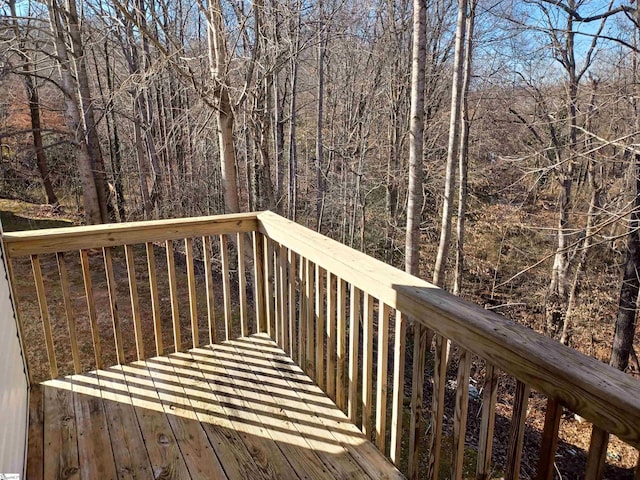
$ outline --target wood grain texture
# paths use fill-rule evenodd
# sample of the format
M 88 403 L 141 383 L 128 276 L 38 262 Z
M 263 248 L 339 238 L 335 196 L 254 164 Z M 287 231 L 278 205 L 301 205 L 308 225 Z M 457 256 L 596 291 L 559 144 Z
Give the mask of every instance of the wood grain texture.
M 536 480 L 553 480 L 555 472 L 555 457 L 558 441 L 559 427 L 563 409 L 560 403 L 549 397 L 547 403 L 544 426 L 543 428 L 540 453 L 538 461 Z
M 469 351 L 481 357 L 544 394 L 558 399 L 568 408 L 607 431 L 613 433 L 636 448 L 640 447 L 640 384 L 629 376 L 592 358 L 587 357 L 523 326 L 450 294 L 425 281 L 394 268 L 346 246 L 269 212 L 258 213 L 259 228 L 262 233 L 292 249 L 364 291 L 371 292 L 392 308 L 396 308 Z
M 31 255 L 32 270 L 40 312 L 41 320 L 43 328 L 45 344 L 46 348 L 50 374 L 51 378 L 56 378 L 58 375 L 58 370 L 52 334 L 50 317 L 47 302 L 44 284 L 39 259 L 37 255 Z
M 287 262 L 288 266 L 287 281 L 288 279 L 287 286 L 288 290 L 287 294 L 288 316 L 288 351 L 291 358 L 294 358 L 299 361 L 296 346 L 296 334 L 299 327 L 297 321 L 298 319 L 296 313 L 297 309 L 296 286 L 296 256 L 294 252 L 290 250 L 287 250 Z
M 248 319 L 247 296 L 246 264 L 245 257 L 245 238 L 244 233 L 238 233 L 236 237 L 238 274 L 239 307 L 240 309 L 239 313 L 241 332 L 241 336 L 245 336 L 248 335 Z
M 306 373 L 307 367 L 307 361 L 308 323 L 307 286 L 307 261 L 303 258 L 298 258 L 299 274 L 299 291 L 298 289 L 299 307 L 298 336 L 298 360 L 297 362 L 303 369 Z
M 601 429 L 594 426 L 592 432 L 585 470 L 584 477 L 585 480 L 601 480 L 604 476 L 604 471 L 606 462 L 606 458 L 609 439 L 609 434 Z
M 205 284 L 207 304 L 207 313 L 208 331 L 209 343 L 212 344 L 216 343 L 215 299 L 214 292 L 212 261 L 213 263 L 211 237 L 207 236 L 202 237 L 203 244 L 205 275 Z
M 162 355 L 164 350 L 163 345 L 161 321 L 160 306 L 159 294 L 157 280 L 154 249 L 154 244 L 148 241 L 145 245 L 146 251 L 150 293 L 151 299 L 152 315 L 154 327 L 154 337 L 157 355 Z
M 257 230 L 256 213 L 241 213 L 215 216 L 119 223 L 35 230 L 18 232 L 3 232 L 3 238 L 9 256 L 14 257 L 37 254 L 55 253 L 61 251 L 68 251 L 153 242 L 163 242 L 169 240 L 179 240 L 189 236 L 194 237 L 208 235 L 228 234 L 240 232 L 249 232 Z
M 274 289 L 275 279 L 274 275 L 273 244 L 266 236 L 263 236 L 265 248 L 264 249 L 264 267 L 265 277 L 264 281 L 266 301 L 266 313 L 267 317 L 266 326 L 266 332 L 270 337 L 274 338 L 275 332 L 275 306 Z
M 336 404 L 342 411 L 346 411 L 347 405 L 347 391 L 346 352 L 346 340 L 347 342 L 346 329 L 347 322 L 346 315 L 347 289 L 346 283 L 343 279 L 338 279 L 337 294 L 337 315 L 336 338 L 336 353 L 337 357 L 336 368 Z
M 305 290 L 306 316 L 306 332 L 307 336 L 306 351 L 306 362 L 303 366 L 304 371 L 312 378 L 315 378 L 315 326 L 316 326 L 314 305 L 315 285 L 315 278 L 314 274 L 315 270 L 314 264 L 305 258 L 305 277 L 306 275 Z
M 483 385 L 482 410 L 478 444 L 478 457 L 476 471 L 476 480 L 488 480 L 491 470 L 491 461 L 493 441 L 493 436 L 495 424 L 495 410 L 497 398 L 498 382 L 498 375 L 494 366 L 487 363 Z
M 182 349 L 180 319 L 178 297 L 174 252 L 172 240 L 167 240 L 165 243 L 167 262 L 167 269 L 171 303 L 173 331 L 174 345 L 174 351 L 177 352 Z
M 254 273 L 254 294 L 256 313 L 256 319 L 255 332 L 266 332 L 267 317 L 266 310 L 266 295 L 264 283 L 264 240 L 262 235 L 257 232 L 253 232 Z
M 423 406 L 424 382 L 426 355 L 427 351 L 430 347 L 431 336 L 429 334 L 428 329 L 417 322 L 414 322 L 412 379 L 411 390 L 411 406 L 409 434 L 408 475 L 411 480 L 419 478 L 420 448 L 424 434 Z
M 389 335 L 389 307 L 382 303 L 379 305 L 378 330 L 377 364 L 376 387 L 376 411 L 375 434 L 376 445 L 381 452 L 385 454 L 387 427 L 387 407 L 388 385 L 388 357 Z
M 530 387 L 522 382 L 518 381 L 516 385 L 516 389 L 513 404 L 513 409 L 507 451 L 507 456 L 505 468 L 505 480 L 518 480 L 520 476 L 520 470 L 524 435 L 526 423 L 528 401 L 530 392 Z
M 359 351 L 360 317 L 361 292 L 351 283 L 350 288 L 349 328 L 349 355 L 348 378 L 348 393 L 347 414 L 350 420 L 354 425 L 358 425 L 357 416 L 360 400 L 358 396 L 358 375 L 359 367 L 358 363 Z
M 85 250 L 81 250 L 80 255 L 83 278 L 89 318 L 93 345 L 96 368 L 100 369 L 103 365 L 100 337 L 97 320 L 97 316 L 93 292 L 89 261 L 87 251 Z
M 134 253 L 132 245 L 125 245 L 125 255 L 126 261 L 131 305 L 137 356 L 138 360 L 145 359 L 144 340 L 142 328 L 142 321 L 137 286 Z
M 26 474 L 28 479 L 37 480 L 42 480 L 44 472 L 45 447 L 44 444 L 44 391 L 41 384 L 33 384 L 30 386 L 29 399 L 29 411 L 28 440 L 26 466 Z
M 325 341 L 325 279 L 325 272 L 320 266 L 316 265 L 315 270 L 315 331 L 316 335 L 315 350 L 315 363 L 316 371 L 314 379 L 319 387 L 324 390 L 326 387 L 324 365 L 325 347 L 324 349 Z
M 407 325 L 406 319 L 401 312 L 396 310 L 395 317 L 395 325 L 393 346 L 394 354 L 393 386 L 392 395 L 392 410 L 390 440 L 390 458 L 398 467 L 401 457 L 403 430 L 404 388 L 405 362 L 406 347 Z
M 327 301 L 326 306 L 326 342 L 327 346 L 326 359 L 326 392 L 331 399 L 335 401 L 336 385 L 336 353 L 337 349 L 336 328 L 337 321 L 336 314 L 337 286 L 336 277 L 327 271 L 326 280 Z
M 365 292 L 363 304 L 363 321 L 362 336 L 363 348 L 362 363 L 363 367 L 362 378 L 362 431 L 367 438 L 371 437 L 372 430 L 373 372 L 373 306 L 373 297 Z
M 70 286 L 69 285 L 68 271 L 63 253 L 57 253 L 56 257 L 63 298 L 67 323 L 68 331 L 73 363 L 74 365 L 74 373 L 80 373 L 81 369 L 80 359 L 77 340 L 77 334 L 76 319 L 71 298 Z
M 80 471 L 82 480 L 99 478 L 106 480 L 116 480 L 118 476 L 109 435 L 107 421 L 99 391 L 99 385 L 95 374 L 87 374 L 80 376 L 80 380 L 72 378 L 71 383 L 73 387 L 73 399 L 78 439 L 78 451 Z
M 220 248 L 222 272 L 223 296 L 224 315 L 225 323 L 225 339 L 227 340 L 231 339 L 233 335 L 232 328 L 232 314 L 230 282 L 230 272 L 228 246 L 228 240 L 226 235 L 220 235 Z
M 189 295 L 189 302 L 191 326 L 192 338 L 192 346 L 196 347 L 200 345 L 197 306 L 197 298 L 195 272 L 193 244 L 193 239 L 189 238 L 185 238 L 185 246 L 187 274 L 187 279 Z
M 436 335 L 435 344 L 435 358 L 433 382 L 432 408 L 431 415 L 431 430 L 429 438 L 429 464 L 427 478 L 434 480 L 438 479 L 440 464 L 443 424 L 445 396 L 448 344 L 448 340 L 439 335 Z
M 117 295 L 117 286 L 113 269 L 113 264 L 111 252 L 111 247 L 103 247 L 103 254 L 107 284 L 114 336 L 118 364 L 122 364 L 125 363 L 125 359 L 118 306 Z
M 472 357 L 469 351 L 462 350 L 459 357 L 458 366 L 456 394 L 454 420 L 453 450 L 452 455 L 452 464 L 453 470 L 452 479 L 458 480 L 462 480 L 463 476 L 463 464 L 465 449 L 465 440 L 467 421 L 469 394 L 469 383 Z
M 45 382 L 42 386 L 44 398 L 44 444 L 45 448 L 44 463 L 44 479 L 72 478 L 77 479 L 81 478 L 79 453 L 78 448 L 78 435 L 76 424 L 74 399 L 70 383 L 64 386 L 67 388 L 55 388 L 60 383 L 54 380 L 49 383 Z M 87 478 L 83 471 L 82 478 Z

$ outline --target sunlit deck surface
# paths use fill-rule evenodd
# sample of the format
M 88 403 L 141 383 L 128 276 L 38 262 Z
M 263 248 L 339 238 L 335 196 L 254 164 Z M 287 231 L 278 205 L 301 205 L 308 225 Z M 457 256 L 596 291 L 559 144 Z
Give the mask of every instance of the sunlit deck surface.
M 295 363 L 267 336 L 257 335 L 206 347 L 44 382 L 32 392 L 31 406 L 33 413 L 30 428 L 28 466 L 29 478 L 162 479 L 258 479 L 404 478 Z

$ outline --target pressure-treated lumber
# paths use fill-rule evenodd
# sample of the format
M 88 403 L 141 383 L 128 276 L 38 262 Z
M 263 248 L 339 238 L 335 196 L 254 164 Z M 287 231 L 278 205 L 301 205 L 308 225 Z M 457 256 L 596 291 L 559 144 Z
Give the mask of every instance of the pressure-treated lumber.
M 220 235 L 220 248 L 222 272 L 223 294 L 224 315 L 225 323 L 225 339 L 228 340 L 233 337 L 232 328 L 232 309 L 231 304 L 230 277 L 229 257 L 228 250 L 228 240 L 226 235 Z
M 393 379 L 392 402 L 391 436 L 390 443 L 390 457 L 394 464 L 398 465 L 401 458 L 401 454 L 403 431 L 403 412 L 405 361 L 407 328 L 404 316 L 400 311 L 396 311 L 395 318 L 395 327 L 393 347 L 394 351 L 394 364 Z
M 362 383 L 362 431 L 367 438 L 370 438 L 372 430 L 372 417 L 373 376 L 373 298 L 370 294 L 364 293 L 363 326 L 362 332 L 363 342 L 363 351 L 362 362 L 363 366 Z
M 381 301 L 413 318 L 440 334 L 546 395 L 556 398 L 568 408 L 600 427 L 636 447 L 640 447 L 640 406 L 637 401 L 640 396 L 640 384 L 629 376 L 594 359 L 581 354 L 494 313 L 450 294 L 425 281 L 394 268 L 346 246 L 269 212 L 258 213 L 259 228 L 262 233 L 292 249 L 364 291 L 374 292 Z
M 81 264 L 85 289 L 85 293 L 91 330 L 96 368 L 102 368 L 103 364 L 101 349 L 100 335 L 98 327 L 96 310 L 93 292 L 88 255 L 86 250 L 81 250 L 80 253 Z
M 39 305 L 48 359 L 51 378 L 55 378 L 59 375 L 54 347 L 49 312 L 46 297 L 44 284 L 39 259 L 37 255 L 31 255 L 32 268 L 36 289 L 37 297 Z
M 152 313 L 154 328 L 154 336 L 157 355 L 163 355 L 163 345 L 160 312 L 160 304 L 156 272 L 154 248 L 154 244 L 148 241 L 145 245 L 146 250 L 150 291 L 151 299 Z
M 348 378 L 348 397 L 347 414 L 351 422 L 357 426 L 357 417 L 358 405 L 360 401 L 357 394 L 358 390 L 358 370 L 360 319 L 360 306 L 361 292 L 351 283 L 350 288 L 349 342 L 349 355 Z
M 173 245 L 172 240 L 167 240 L 165 244 L 167 260 L 167 265 L 172 314 L 174 345 L 174 351 L 177 352 L 181 350 L 181 334 L 179 310 L 176 273 L 175 268 L 175 263 Z
M 376 389 L 376 414 L 375 431 L 376 445 L 381 452 L 385 454 L 386 438 L 387 395 L 388 391 L 387 382 L 388 366 L 389 322 L 389 307 L 385 304 L 379 304 L 378 333 L 377 362 Z
M 209 343 L 212 344 L 216 343 L 215 309 L 215 302 L 213 281 L 212 260 L 212 250 L 211 237 L 205 235 L 203 238 L 204 264 L 205 270 L 205 282 L 207 305 L 207 313 L 208 329 Z
M 185 246 L 187 273 L 187 277 L 189 296 L 190 315 L 192 336 L 192 346 L 196 347 L 200 345 L 199 340 L 199 332 L 197 308 L 197 299 L 195 273 L 193 243 L 192 238 L 185 238 Z
M 125 253 L 128 277 L 134 329 L 137 355 L 137 359 L 141 360 L 145 358 L 144 345 L 144 341 L 142 329 L 142 323 L 137 286 L 133 245 L 125 245 Z
M 69 284 L 68 272 L 65 259 L 63 253 L 57 253 L 56 256 L 62 292 L 64 304 L 72 356 L 75 373 L 80 373 L 81 367 L 77 339 L 76 320 L 71 299 L 71 294 Z
M 117 290 L 115 277 L 114 275 L 111 251 L 111 247 L 104 247 L 103 252 L 105 271 L 111 311 L 115 345 L 116 347 L 117 360 L 119 364 L 125 363 L 125 360 L 118 307 L 117 300 Z
M 520 475 L 520 471 L 524 434 L 526 422 L 528 400 L 531 387 L 519 381 L 516 384 L 516 390 L 513 403 L 513 410 L 508 442 L 505 475 L 505 480 L 518 480 Z
M 491 364 L 487 364 L 486 369 L 483 386 L 482 410 L 478 446 L 478 452 L 476 474 L 477 480 L 488 480 L 491 470 L 491 460 L 493 441 L 493 435 L 495 424 L 495 410 L 497 397 L 498 381 L 498 377 L 496 369 Z
M 245 238 L 244 233 L 238 233 L 236 238 L 238 270 L 239 302 L 240 310 L 239 314 L 241 330 L 241 336 L 245 336 L 248 335 L 248 319 L 246 279 L 245 256 Z
M 536 480 L 553 480 L 555 472 L 555 454 L 557 449 L 559 428 L 563 409 L 561 405 L 550 397 L 547 402 L 544 427 L 543 428 L 542 439 L 540 443 L 541 449 L 538 462 Z
M 9 257 L 96 248 L 172 240 L 178 240 L 191 236 L 214 235 L 253 231 L 257 229 L 256 213 L 247 213 L 204 217 L 107 224 L 2 233 Z

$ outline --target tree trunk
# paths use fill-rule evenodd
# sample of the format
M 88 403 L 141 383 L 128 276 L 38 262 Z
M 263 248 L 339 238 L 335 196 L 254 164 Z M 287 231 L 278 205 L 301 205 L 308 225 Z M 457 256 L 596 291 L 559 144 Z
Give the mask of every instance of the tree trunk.
M 87 142 L 79 103 L 76 93 L 78 89 L 74 76 L 70 70 L 70 62 L 65 39 L 65 30 L 61 18 L 62 12 L 56 0 L 49 0 L 47 4 L 49 12 L 51 28 L 53 34 L 65 103 L 65 114 L 69 128 L 74 134 L 76 143 L 79 147 L 77 158 L 78 172 L 82 190 L 85 221 L 89 224 L 96 224 L 103 223 L 103 213 L 105 209 L 101 207 L 101 198 L 98 193 L 95 170 L 96 166 Z
M 224 71 L 227 67 L 227 59 L 226 44 L 223 30 L 222 9 L 219 0 L 210 0 L 209 4 L 208 33 L 210 72 L 218 105 L 217 114 L 217 123 L 220 160 L 220 167 L 225 208 L 225 213 L 236 213 L 240 212 L 236 170 L 236 157 L 233 136 L 234 115 L 231 104 Z
M 325 42 L 325 32 L 323 5 L 322 0 L 318 1 L 318 17 L 319 22 L 317 60 L 318 75 L 317 84 L 317 100 L 316 123 L 316 189 L 316 231 L 321 232 L 322 214 L 325 192 L 325 184 L 323 172 L 323 119 L 324 97 L 324 74 Z
M 426 53 L 426 8 L 424 2 L 418 0 L 414 0 L 412 60 L 411 85 L 410 127 L 409 136 L 409 175 L 406 238 L 405 253 L 405 271 L 419 277 L 419 257 L 421 212 L 423 200 L 422 184 L 423 180 L 423 148 L 424 114 L 425 65 Z
M 633 342 L 636 324 L 638 301 L 638 294 L 640 290 L 640 153 L 634 153 L 634 163 L 632 171 L 635 177 L 634 182 L 635 187 L 634 208 L 630 216 L 629 231 L 627 238 L 627 251 L 619 300 L 619 307 L 616 320 L 614 337 L 609 365 L 623 371 L 627 368 L 630 354 L 633 348 Z
M 471 0 L 469 11 L 466 21 L 466 32 L 462 90 L 462 111 L 459 158 L 459 185 L 458 208 L 456 236 L 456 265 L 453 289 L 454 295 L 460 295 L 464 268 L 464 238 L 467 194 L 468 154 L 470 123 L 468 100 L 468 95 L 472 66 L 473 35 L 475 19 L 475 10 L 478 0 Z
M 463 76 L 462 71 L 464 60 L 465 19 L 467 8 L 467 0 L 458 0 L 458 12 L 456 30 L 451 105 L 448 148 L 446 165 L 445 184 L 440 238 L 433 276 L 433 283 L 442 287 L 444 283 L 444 276 L 450 244 L 451 226 L 455 185 L 455 173 L 458 156 L 460 129 L 460 118 L 461 102 L 463 94 L 462 87 Z

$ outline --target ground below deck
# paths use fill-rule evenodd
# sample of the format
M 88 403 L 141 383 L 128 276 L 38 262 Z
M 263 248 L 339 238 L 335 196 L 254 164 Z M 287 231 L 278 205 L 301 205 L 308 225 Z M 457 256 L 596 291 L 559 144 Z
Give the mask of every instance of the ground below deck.
M 258 479 L 404 478 L 358 430 L 324 393 L 266 336 L 254 336 L 207 347 L 45 382 L 33 387 L 29 436 L 28 479 L 64 479 L 68 478 L 99 479 Z

